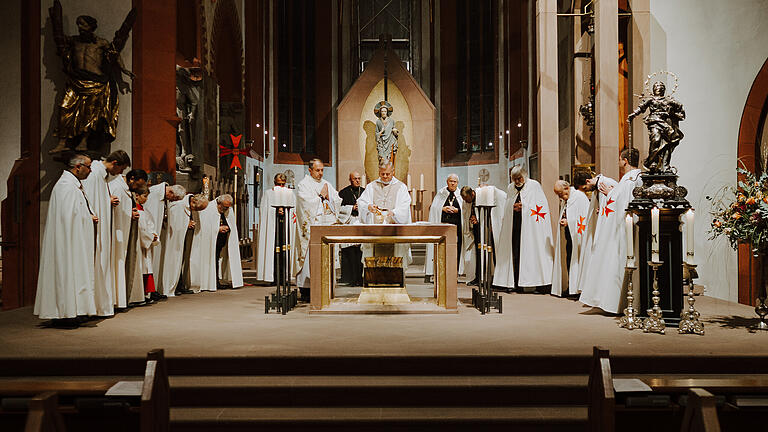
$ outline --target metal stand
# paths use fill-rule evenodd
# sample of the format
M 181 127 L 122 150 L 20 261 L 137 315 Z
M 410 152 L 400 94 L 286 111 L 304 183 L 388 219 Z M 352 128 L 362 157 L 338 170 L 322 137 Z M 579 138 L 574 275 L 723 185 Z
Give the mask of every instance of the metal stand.
M 412 211 L 412 220 L 415 222 L 424 220 L 423 215 L 423 197 L 426 190 L 414 188 L 410 190 L 414 193 L 413 199 L 411 203 Z
M 477 246 L 480 250 L 480 261 L 476 264 L 480 266 L 480 277 L 478 281 L 478 288 L 473 288 L 472 293 L 472 305 L 483 314 L 489 313 L 492 308 L 497 310 L 502 314 L 502 298 L 496 293 L 492 291 L 492 286 L 493 274 L 491 270 L 491 265 L 493 258 L 493 252 L 491 244 L 492 235 L 491 214 L 491 209 L 495 206 L 475 206 L 478 210 L 478 221 L 480 225 L 480 238 Z
M 694 286 L 693 279 L 697 278 L 696 265 L 694 264 L 683 263 L 684 281 L 688 288 L 688 298 L 687 302 L 689 306 L 687 311 L 682 311 L 678 332 L 682 334 L 689 333 L 701 335 L 704 335 L 704 329 L 703 325 L 699 319 L 700 313 L 694 309 L 695 300 L 694 295 Z
M 298 302 L 297 290 L 291 288 L 290 261 L 290 222 L 289 218 L 291 206 L 273 206 L 275 209 L 276 222 L 275 235 L 275 251 L 274 259 L 277 267 L 275 273 L 276 291 L 270 296 L 265 296 L 265 313 L 269 313 L 270 310 L 274 310 L 284 315 L 296 306 Z M 280 210 L 283 210 L 283 218 L 280 217 Z
M 619 326 L 630 330 L 642 328 L 642 324 L 637 315 L 637 312 L 634 308 L 633 278 L 633 273 L 637 268 L 633 262 L 635 257 L 628 257 L 626 266 L 625 267 L 625 277 L 628 282 L 626 296 L 627 307 L 623 311 L 624 315 L 619 319 Z
M 653 307 L 647 311 L 648 317 L 643 322 L 643 331 L 664 334 L 666 325 L 663 317 L 661 308 L 659 306 L 660 296 L 658 278 L 658 271 L 663 262 L 658 262 L 648 261 L 648 265 L 652 268 L 653 280 L 653 290 L 652 295 Z

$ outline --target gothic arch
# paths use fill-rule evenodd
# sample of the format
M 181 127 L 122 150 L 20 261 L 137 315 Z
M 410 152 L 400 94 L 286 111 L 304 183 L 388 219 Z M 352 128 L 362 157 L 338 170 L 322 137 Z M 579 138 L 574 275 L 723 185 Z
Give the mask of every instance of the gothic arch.
M 211 67 L 212 72 L 220 87 L 220 100 L 226 102 L 242 102 L 244 98 L 243 84 L 244 72 L 244 57 L 242 33 L 238 11 L 234 0 L 221 0 L 217 3 L 214 15 L 210 49 Z

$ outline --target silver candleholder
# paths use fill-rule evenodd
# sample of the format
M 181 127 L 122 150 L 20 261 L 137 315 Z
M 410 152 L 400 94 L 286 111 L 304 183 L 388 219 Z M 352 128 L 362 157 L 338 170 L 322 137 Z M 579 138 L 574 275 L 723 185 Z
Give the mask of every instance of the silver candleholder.
M 681 320 L 679 324 L 679 333 L 684 334 L 689 333 L 693 334 L 704 335 L 704 329 L 703 325 L 699 319 L 700 313 L 694 309 L 695 300 L 694 295 L 694 286 L 693 279 L 697 278 L 696 265 L 683 262 L 683 279 L 688 288 L 688 298 L 687 302 L 689 306 L 688 309 L 681 312 Z
M 634 264 L 634 257 L 628 257 L 626 266 L 625 267 L 625 280 L 628 280 L 627 286 L 626 297 L 627 307 L 623 310 L 624 315 L 619 319 L 619 326 L 630 330 L 643 328 L 641 321 L 637 315 L 637 312 L 634 308 L 634 302 L 633 283 L 632 279 L 633 273 L 637 268 Z
M 665 322 L 663 318 L 662 310 L 659 306 L 660 299 L 659 294 L 658 271 L 663 262 L 648 261 L 648 265 L 651 267 L 653 276 L 653 286 L 652 297 L 653 307 L 647 311 L 648 317 L 643 322 L 642 328 L 644 332 L 651 332 L 663 334 L 665 333 Z

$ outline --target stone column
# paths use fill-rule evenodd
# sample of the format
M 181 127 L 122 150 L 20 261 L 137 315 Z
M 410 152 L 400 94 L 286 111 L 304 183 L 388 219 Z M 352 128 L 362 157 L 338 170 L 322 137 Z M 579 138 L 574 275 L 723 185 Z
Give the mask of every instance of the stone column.
M 541 184 L 548 199 L 550 212 L 558 212 L 559 200 L 553 191 L 554 183 L 558 180 L 559 166 L 558 98 L 557 0 L 538 0 L 536 4 L 536 71 L 537 121 L 536 130 L 538 135 L 539 171 L 541 175 Z M 554 229 L 557 217 L 551 218 Z
M 596 172 L 603 174 L 618 180 L 619 132 L 618 119 L 619 92 L 618 85 L 618 9 L 616 0 L 595 0 L 595 77 L 596 91 L 595 113 L 596 117 L 595 126 L 595 154 Z

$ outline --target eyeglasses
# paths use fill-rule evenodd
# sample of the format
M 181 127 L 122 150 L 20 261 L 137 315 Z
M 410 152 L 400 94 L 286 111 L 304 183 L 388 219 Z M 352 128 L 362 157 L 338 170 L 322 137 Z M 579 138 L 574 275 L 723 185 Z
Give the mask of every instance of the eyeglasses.
M 81 166 L 85 167 L 90 171 L 91 171 L 91 167 L 90 163 L 89 165 L 82 164 Z

